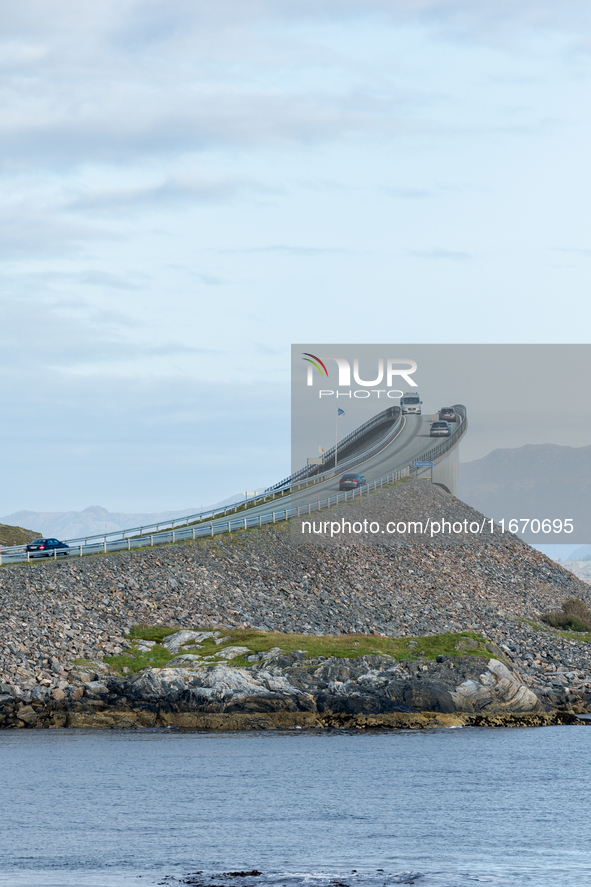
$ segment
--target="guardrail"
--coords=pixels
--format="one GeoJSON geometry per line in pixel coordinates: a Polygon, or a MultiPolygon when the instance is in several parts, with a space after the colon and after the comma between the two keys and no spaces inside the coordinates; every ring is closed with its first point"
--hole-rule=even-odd
{"type": "MultiPolygon", "coordinates": [[[[68,555],[81,556],[141,548],[187,540],[194,540],[256,527],[261,527],[331,507],[340,503],[383,487],[384,483],[391,483],[404,477],[412,476],[418,471],[411,464],[366,484],[356,490],[337,494],[320,497],[296,508],[288,507],[262,514],[230,518],[225,522],[217,518],[214,524],[214,512],[210,512],[209,524],[202,522],[196,526],[172,527],[168,530],[136,534],[140,528],[116,532],[120,539],[107,540],[108,534],[83,539],[68,540],[69,547],[68,555]],[[100,542],[88,541],[100,538],[100,542]]],[[[464,405],[453,405],[461,419],[459,427],[447,438],[420,456],[422,461],[434,461],[454,447],[467,430],[467,411],[464,405]]],[[[40,559],[38,555],[31,558],[23,545],[0,549],[0,565],[40,559]]],[[[388,434],[369,449],[387,445],[398,430],[403,418],[399,416],[398,420],[388,434]]],[[[252,502],[270,498],[268,496],[253,497],[252,502]]],[[[57,560],[59,550],[54,548],[53,559],[57,560]]],[[[342,470],[343,465],[338,465],[338,472],[333,470],[332,476],[342,470]]],[[[151,529],[161,526],[156,524],[142,529],[151,529]]],[[[183,519],[189,524],[194,515],[183,519]]],[[[359,462],[360,453],[353,459],[359,462]]]]}
{"type": "Polygon", "coordinates": [[[316,484],[328,480],[337,475],[339,475],[349,467],[355,465],[364,460],[381,452],[384,448],[390,444],[404,426],[405,418],[401,413],[396,422],[388,431],[385,435],[365,450],[357,453],[342,462],[339,462],[336,468],[332,468],[305,481],[292,485],[291,490],[299,490],[311,484],[316,484]]]}
{"type": "MultiPolygon", "coordinates": [[[[254,507],[278,496],[287,495],[291,487],[291,477],[311,475],[315,469],[307,466],[294,475],[266,489],[263,493],[243,499],[226,506],[202,511],[190,515],[140,526],[105,533],[89,534],[65,540],[68,544],[78,545],[100,540],[107,542],[124,540],[131,536],[150,534],[166,528],[174,529],[194,523],[228,516],[239,511],[254,507]]],[[[352,432],[339,443],[339,448],[346,446],[353,440],[361,437],[368,431],[392,417],[399,411],[400,407],[391,407],[379,413],[352,432]]],[[[3,553],[7,554],[11,551],[23,550],[23,545],[2,548],[3,553]]],[[[367,454],[362,453],[355,456],[354,460],[372,454],[371,447],[367,454]]],[[[346,467],[353,460],[348,460],[340,464],[338,469],[346,467]]],[[[326,453],[329,458],[334,454],[334,446],[326,453]]]]}
{"type": "MultiPolygon", "coordinates": [[[[283,491],[276,491],[273,495],[266,492],[219,508],[209,509],[190,515],[141,526],[91,535],[87,535],[65,540],[68,544],[76,545],[82,543],[86,546],[91,540],[116,541],[126,540],[129,536],[144,535],[149,535],[151,530],[158,534],[160,530],[166,528],[175,529],[196,522],[200,522],[227,516],[247,508],[251,508],[270,500],[274,501],[276,496],[283,497],[283,491]]],[[[24,549],[23,545],[2,548],[1,552],[5,554],[9,552],[24,549]]]]}
{"type": "MultiPolygon", "coordinates": [[[[328,508],[341,502],[348,501],[382,487],[385,483],[389,483],[408,475],[409,469],[401,469],[354,490],[326,496],[294,508],[290,507],[264,514],[232,518],[227,521],[210,522],[209,526],[196,526],[173,529],[163,532],[110,541],[105,540],[101,543],[82,544],[70,547],[66,556],[63,549],[54,549],[49,558],[55,560],[66,557],[108,553],[150,547],[164,544],[210,537],[277,523],[328,508]]],[[[0,550],[0,565],[8,563],[28,562],[47,559],[48,555],[41,556],[24,551],[23,547],[0,550]]]]}
{"type": "MultiPolygon", "coordinates": [[[[364,423],[348,435],[338,442],[338,450],[342,451],[353,441],[362,437],[369,431],[391,418],[397,418],[399,423],[402,414],[400,407],[389,407],[364,423]]],[[[293,487],[293,485],[302,479],[312,477],[315,470],[315,466],[306,466],[278,483],[268,488],[265,492],[270,492],[293,487]]],[[[325,462],[330,461],[334,456],[337,449],[337,444],[325,452],[323,457],[325,462]]],[[[340,463],[339,469],[344,467],[352,461],[340,463]]],[[[366,454],[362,453],[358,454],[353,458],[358,459],[366,454]]]]}
{"type": "Polygon", "coordinates": [[[468,424],[466,407],[460,404],[456,404],[452,406],[460,417],[460,424],[452,433],[449,437],[445,438],[428,451],[420,456],[421,461],[434,461],[454,447],[467,430],[468,424]]]}

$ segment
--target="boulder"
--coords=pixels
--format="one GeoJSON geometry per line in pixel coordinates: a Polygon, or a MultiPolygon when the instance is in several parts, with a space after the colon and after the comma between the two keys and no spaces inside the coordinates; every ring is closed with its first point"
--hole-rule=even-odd
{"type": "Polygon", "coordinates": [[[495,659],[490,659],[485,672],[481,674],[479,680],[467,679],[458,686],[451,693],[456,710],[466,712],[497,711],[524,712],[531,712],[544,709],[535,693],[526,686],[515,671],[511,670],[503,663],[495,659]]]}

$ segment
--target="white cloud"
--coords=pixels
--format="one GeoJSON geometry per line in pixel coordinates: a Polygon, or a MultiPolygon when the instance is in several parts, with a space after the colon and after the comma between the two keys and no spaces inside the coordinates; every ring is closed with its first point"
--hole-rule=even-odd
{"type": "MultiPolygon", "coordinates": [[[[287,347],[291,339],[343,340],[415,335],[398,316],[400,304],[421,304],[421,334],[439,340],[513,336],[531,340],[573,335],[566,321],[560,333],[553,311],[559,293],[563,318],[575,304],[581,336],[586,328],[585,231],[591,134],[586,110],[589,72],[586,67],[590,7],[574,0],[313,0],[169,0],[100,0],[93,4],[72,0],[0,0],[3,27],[0,39],[0,384],[7,409],[1,461],[19,464],[11,507],[79,507],[97,500],[110,507],[166,507],[187,501],[186,476],[212,484],[207,500],[288,473],[287,347]],[[80,500],[32,501],[38,482],[26,472],[26,460],[45,452],[67,463],[70,496],[81,483],[80,500]],[[548,268],[549,249],[556,243],[566,252],[548,268]],[[535,292],[536,316],[519,299],[535,292]],[[100,496],[114,466],[112,498],[100,496]],[[235,441],[249,438],[244,453],[235,441]]],[[[56,480],[43,482],[46,497],[61,494],[56,480]]]]}

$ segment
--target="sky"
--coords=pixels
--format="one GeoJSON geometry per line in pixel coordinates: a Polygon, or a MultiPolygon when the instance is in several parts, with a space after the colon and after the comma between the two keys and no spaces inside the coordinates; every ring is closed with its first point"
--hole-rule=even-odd
{"type": "Polygon", "coordinates": [[[290,470],[290,346],[291,342],[561,343],[589,341],[589,276],[591,8],[580,1],[480,0],[219,0],[214,4],[184,0],[97,0],[89,5],[69,0],[0,0],[0,355],[2,515],[21,509],[63,511],[100,505],[112,511],[153,511],[199,506],[282,479],[290,470]]]}
{"type": "MultiPolygon", "coordinates": [[[[460,459],[465,463],[483,458],[495,449],[517,448],[528,445],[551,444],[566,447],[586,447],[591,444],[589,416],[587,407],[591,364],[591,346],[587,344],[403,344],[300,343],[292,345],[292,472],[306,465],[308,456],[318,457],[320,448],[328,451],[334,445],[337,432],[340,440],[384,409],[399,405],[401,393],[414,393],[420,397],[422,415],[436,418],[440,407],[460,404],[467,408],[469,429],[460,445],[460,459]],[[341,380],[335,355],[347,362],[349,380],[341,380]],[[322,360],[328,377],[321,374],[318,362],[310,370],[309,353],[322,360]],[[355,370],[364,384],[355,381],[355,370]],[[337,420],[337,409],[344,411],[337,420]]],[[[580,494],[586,506],[587,491],[581,486],[580,494]]]]}

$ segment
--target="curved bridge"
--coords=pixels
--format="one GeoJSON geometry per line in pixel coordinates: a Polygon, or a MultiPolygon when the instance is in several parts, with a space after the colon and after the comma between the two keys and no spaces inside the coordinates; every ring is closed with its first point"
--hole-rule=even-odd
{"type": "MultiPolygon", "coordinates": [[[[431,472],[431,468],[416,468],[415,462],[433,462],[432,479],[455,494],[459,461],[458,446],[468,427],[466,406],[457,404],[453,407],[458,415],[457,426],[448,438],[431,438],[429,432],[431,423],[436,418],[432,414],[402,416],[398,407],[387,409],[362,425],[339,443],[337,467],[334,467],[334,450],[327,452],[328,466],[319,474],[313,475],[317,468],[304,468],[257,496],[224,509],[216,509],[162,523],[99,535],[66,540],[70,547],[70,555],[106,553],[211,536],[287,520],[304,512],[313,513],[352,496],[339,495],[339,480],[344,471],[357,470],[366,477],[367,483],[357,494],[362,495],[370,490],[403,477],[424,475],[431,472]]],[[[14,546],[0,550],[0,564],[28,561],[29,557],[24,546],[14,546]]]]}

